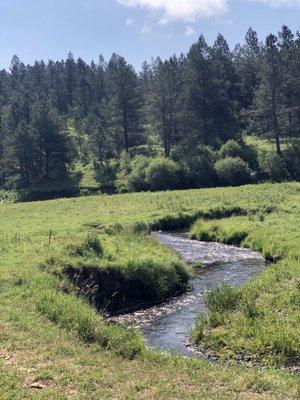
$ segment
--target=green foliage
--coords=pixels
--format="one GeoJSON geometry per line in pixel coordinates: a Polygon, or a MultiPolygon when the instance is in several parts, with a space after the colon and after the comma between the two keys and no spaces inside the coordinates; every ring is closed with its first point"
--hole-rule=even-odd
{"type": "Polygon", "coordinates": [[[212,149],[207,146],[201,146],[194,150],[185,154],[179,162],[181,175],[181,187],[190,187],[197,188],[215,186],[218,180],[216,172],[214,168],[215,154],[212,149]]]}
{"type": "Polygon", "coordinates": [[[0,189],[0,204],[6,203],[10,203],[17,202],[19,199],[18,193],[16,191],[8,190],[4,190],[0,189]]]}
{"type": "Polygon", "coordinates": [[[232,139],[231,139],[228,141],[221,147],[220,152],[220,157],[223,159],[228,157],[237,158],[235,157],[243,158],[243,150],[240,144],[234,140],[232,139]]]}
{"type": "Polygon", "coordinates": [[[196,319],[195,322],[194,328],[191,333],[191,337],[194,343],[198,345],[199,345],[204,337],[204,330],[207,323],[207,318],[205,315],[201,314],[199,314],[196,319]]]}
{"type": "Polygon", "coordinates": [[[221,313],[227,311],[232,311],[236,309],[240,299],[240,294],[239,289],[234,288],[225,283],[212,289],[206,293],[205,300],[206,305],[209,311],[221,313]]]}
{"type": "Polygon", "coordinates": [[[251,227],[248,222],[249,220],[243,217],[238,218],[240,223],[237,228],[236,223],[237,218],[233,219],[231,225],[227,220],[223,220],[215,221],[217,220],[207,221],[200,219],[194,223],[190,231],[191,238],[203,241],[216,241],[220,242],[234,245],[238,245],[242,244],[252,230],[259,225],[258,220],[254,220],[251,227]]]}
{"type": "Polygon", "coordinates": [[[248,163],[249,167],[254,170],[257,170],[258,165],[257,164],[257,155],[256,146],[250,145],[243,141],[238,142],[232,139],[230,139],[221,147],[220,152],[220,156],[222,160],[228,157],[239,158],[243,160],[248,163]]]}
{"type": "Polygon", "coordinates": [[[270,180],[276,182],[284,181],[288,179],[288,174],[283,157],[273,152],[261,152],[258,159],[259,163],[260,173],[262,177],[266,180],[270,180]]]}
{"type": "Polygon", "coordinates": [[[215,167],[220,183],[224,185],[237,186],[249,183],[253,181],[252,172],[247,163],[240,158],[227,157],[226,159],[220,160],[216,162],[215,167]]]}
{"type": "Polygon", "coordinates": [[[108,160],[104,162],[94,162],[95,179],[99,182],[100,186],[100,188],[105,190],[108,191],[113,191],[114,189],[117,171],[117,167],[116,163],[112,160],[108,160]]]}
{"type": "Polygon", "coordinates": [[[300,141],[299,139],[295,139],[290,141],[287,145],[286,149],[284,149],[283,157],[284,157],[285,168],[287,169],[289,176],[289,178],[291,178],[295,180],[300,180],[300,155],[299,157],[300,151],[300,141]]]}
{"type": "Polygon", "coordinates": [[[136,192],[145,191],[149,190],[150,188],[146,178],[146,171],[151,161],[151,159],[146,157],[140,157],[142,156],[135,158],[132,163],[132,170],[127,179],[127,183],[126,187],[128,191],[136,192]]]}
{"type": "Polygon", "coordinates": [[[82,242],[53,247],[48,255],[48,259],[43,266],[53,273],[67,276],[82,293],[86,295],[98,309],[112,311],[119,311],[125,308],[135,307],[139,304],[145,304],[162,300],[171,296],[175,293],[184,291],[187,285],[190,274],[184,263],[176,256],[162,246],[158,245],[153,239],[146,236],[147,228],[143,222],[137,222],[130,227],[113,232],[109,235],[101,233],[89,233],[82,242]]]}
{"type": "Polygon", "coordinates": [[[100,240],[97,234],[95,233],[88,233],[87,237],[86,238],[83,243],[83,245],[78,247],[78,254],[83,255],[87,253],[93,253],[99,257],[103,256],[103,248],[101,244],[100,240]]]}
{"type": "Polygon", "coordinates": [[[65,60],[46,63],[42,60],[26,66],[14,55],[9,71],[3,70],[0,76],[1,98],[0,127],[0,189],[26,189],[27,196],[17,196],[21,199],[43,199],[83,195],[99,190],[106,193],[187,188],[213,187],[219,184],[215,169],[216,153],[225,163],[218,172],[221,185],[238,185],[258,181],[299,180],[299,147],[296,143],[299,136],[300,91],[298,73],[299,69],[299,39],[287,26],[283,26],[278,36],[268,35],[264,44],[259,43],[257,33],[250,27],[243,43],[232,52],[221,33],[212,45],[208,44],[202,34],[186,54],[179,57],[175,55],[166,60],[156,59],[150,64],[144,63],[140,74],[123,57],[114,53],[107,62],[101,56],[97,62],[88,64],[80,58],[76,61],[70,52],[65,60]],[[146,179],[142,157],[154,160],[163,155],[176,161],[177,180],[170,165],[160,172],[156,161],[156,176],[151,184],[146,179]],[[74,170],[80,165],[83,178],[74,180],[74,170]],[[74,183],[63,190],[55,190],[55,186],[62,186],[68,179],[74,183]],[[258,148],[265,148],[266,154],[260,154],[259,166],[257,159],[258,148]],[[237,159],[243,160],[250,169],[237,164],[237,159]],[[168,184],[159,176],[167,173],[168,184]],[[229,164],[228,158],[234,158],[236,162],[229,164]],[[44,187],[53,185],[54,189],[49,191],[44,187]],[[243,134],[251,135],[251,140],[243,134]]]}
{"type": "Polygon", "coordinates": [[[168,190],[175,189],[178,185],[178,170],[176,164],[172,160],[163,158],[156,158],[158,159],[153,159],[149,165],[146,170],[146,179],[151,189],[156,191],[163,190],[168,190]]]}

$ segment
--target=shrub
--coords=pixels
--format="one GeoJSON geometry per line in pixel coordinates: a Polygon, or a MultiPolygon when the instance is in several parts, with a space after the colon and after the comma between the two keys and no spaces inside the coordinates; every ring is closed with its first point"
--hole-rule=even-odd
{"type": "Polygon", "coordinates": [[[223,160],[224,159],[228,157],[232,157],[234,158],[238,157],[248,163],[251,169],[256,170],[258,166],[257,157],[257,152],[254,146],[249,145],[242,141],[240,143],[232,139],[228,141],[221,147],[220,152],[220,156],[223,160]]]}
{"type": "Polygon", "coordinates": [[[290,177],[295,180],[300,180],[300,140],[298,139],[293,139],[288,145],[286,149],[284,151],[284,160],[286,168],[289,173],[290,177]]]}
{"type": "Polygon", "coordinates": [[[217,176],[216,172],[214,168],[214,158],[212,154],[208,151],[199,151],[198,154],[194,154],[187,158],[183,161],[181,169],[183,172],[182,177],[184,177],[184,180],[181,184],[182,187],[190,187],[197,188],[214,186],[217,182],[217,176]]]}
{"type": "Polygon", "coordinates": [[[259,169],[260,175],[262,179],[271,180],[277,182],[283,181],[288,179],[289,177],[288,171],[287,171],[284,158],[276,153],[269,151],[260,152],[258,161],[259,163],[259,169]]]}
{"type": "Polygon", "coordinates": [[[100,184],[102,190],[103,189],[113,188],[115,187],[115,183],[117,170],[117,165],[112,161],[108,160],[102,163],[96,161],[94,162],[95,178],[100,184]]]}
{"type": "Polygon", "coordinates": [[[220,152],[220,157],[223,159],[229,157],[238,157],[243,158],[243,150],[240,144],[234,140],[232,139],[230,139],[221,147],[220,152]]]}
{"type": "Polygon", "coordinates": [[[7,190],[0,189],[0,204],[5,203],[11,203],[18,202],[19,200],[19,196],[17,192],[12,190],[7,190]]]}
{"type": "Polygon", "coordinates": [[[130,174],[128,175],[127,180],[127,190],[131,192],[137,192],[146,191],[150,188],[148,183],[146,179],[146,170],[152,160],[147,157],[139,156],[133,160],[132,165],[132,170],[130,174]]]}
{"type": "Polygon", "coordinates": [[[216,162],[215,167],[220,183],[223,184],[233,186],[237,186],[249,183],[253,181],[252,173],[253,173],[248,164],[240,158],[227,157],[226,159],[220,160],[216,162]]]}
{"type": "Polygon", "coordinates": [[[152,160],[146,170],[146,179],[151,189],[156,191],[163,190],[169,190],[174,189],[178,187],[178,169],[174,161],[167,159],[161,158],[157,158],[152,160]]]}
{"type": "Polygon", "coordinates": [[[258,152],[256,148],[252,145],[251,145],[244,143],[243,144],[242,149],[243,151],[242,156],[241,158],[248,163],[248,164],[252,170],[257,171],[258,167],[258,152]]]}
{"type": "Polygon", "coordinates": [[[128,153],[131,158],[134,158],[138,156],[153,157],[155,157],[156,153],[155,149],[154,149],[147,145],[139,145],[141,146],[136,146],[129,149],[128,153]]]}

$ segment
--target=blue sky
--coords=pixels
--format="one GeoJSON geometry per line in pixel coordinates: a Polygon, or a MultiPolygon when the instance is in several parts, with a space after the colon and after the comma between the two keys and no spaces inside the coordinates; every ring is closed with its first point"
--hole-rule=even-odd
{"type": "Polygon", "coordinates": [[[300,0],[0,0],[0,68],[8,68],[13,55],[17,54],[24,63],[31,63],[37,59],[58,59],[65,58],[68,52],[72,51],[75,57],[81,57],[87,61],[94,60],[101,54],[107,59],[114,52],[121,54],[138,69],[144,60],[150,60],[152,56],[168,57],[175,53],[185,52],[202,32],[211,44],[219,31],[223,34],[231,46],[242,41],[245,33],[249,26],[257,30],[260,38],[271,32],[277,32],[282,25],[286,24],[294,31],[300,28],[300,0]]]}

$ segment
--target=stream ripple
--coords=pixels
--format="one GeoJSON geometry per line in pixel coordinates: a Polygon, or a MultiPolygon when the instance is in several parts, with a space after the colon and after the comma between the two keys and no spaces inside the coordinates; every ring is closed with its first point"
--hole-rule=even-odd
{"type": "Polygon", "coordinates": [[[139,328],[149,346],[165,350],[175,351],[186,356],[191,356],[195,353],[188,345],[189,332],[193,326],[195,318],[199,312],[206,312],[205,299],[205,292],[225,282],[233,286],[239,286],[244,284],[263,270],[266,264],[262,255],[252,250],[218,243],[209,243],[188,239],[184,232],[157,232],[153,234],[159,242],[172,248],[191,266],[201,262],[203,265],[190,282],[190,290],[186,293],[163,304],[113,318],[117,322],[133,325],[139,328]]]}

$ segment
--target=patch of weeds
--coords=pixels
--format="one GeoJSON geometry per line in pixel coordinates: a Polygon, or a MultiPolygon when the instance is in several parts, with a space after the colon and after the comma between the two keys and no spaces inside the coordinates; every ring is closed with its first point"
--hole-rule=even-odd
{"type": "Polygon", "coordinates": [[[225,314],[218,311],[210,311],[208,315],[208,321],[209,325],[211,328],[215,328],[224,324],[225,316],[225,314]]]}
{"type": "Polygon", "coordinates": [[[194,328],[191,332],[191,334],[190,334],[192,339],[195,344],[200,344],[204,337],[204,331],[205,327],[207,324],[207,317],[203,314],[199,314],[196,319],[194,328]]]}
{"type": "Polygon", "coordinates": [[[226,283],[225,283],[210,290],[206,293],[205,300],[206,305],[209,311],[220,312],[231,311],[236,309],[241,298],[240,291],[236,288],[230,286],[226,283]]]}
{"type": "Polygon", "coordinates": [[[93,232],[89,232],[91,233],[88,233],[85,239],[81,245],[73,246],[73,250],[78,256],[82,256],[83,257],[91,254],[95,254],[96,256],[101,257],[103,254],[103,248],[99,238],[97,234],[93,232]]]}
{"type": "Polygon", "coordinates": [[[252,302],[246,299],[243,303],[242,305],[242,309],[245,316],[249,319],[254,319],[260,317],[262,314],[261,310],[252,302]]]}
{"type": "Polygon", "coordinates": [[[272,382],[261,374],[261,373],[257,371],[247,378],[246,388],[249,390],[250,389],[254,391],[255,392],[260,393],[269,391],[272,387],[272,382]]]}
{"type": "Polygon", "coordinates": [[[150,229],[148,224],[145,222],[136,222],[131,226],[130,231],[133,233],[143,233],[145,234],[150,233],[150,229]]]}
{"type": "Polygon", "coordinates": [[[195,262],[197,263],[193,264],[193,268],[195,271],[199,271],[203,269],[203,263],[199,261],[200,262],[195,262]]]}

